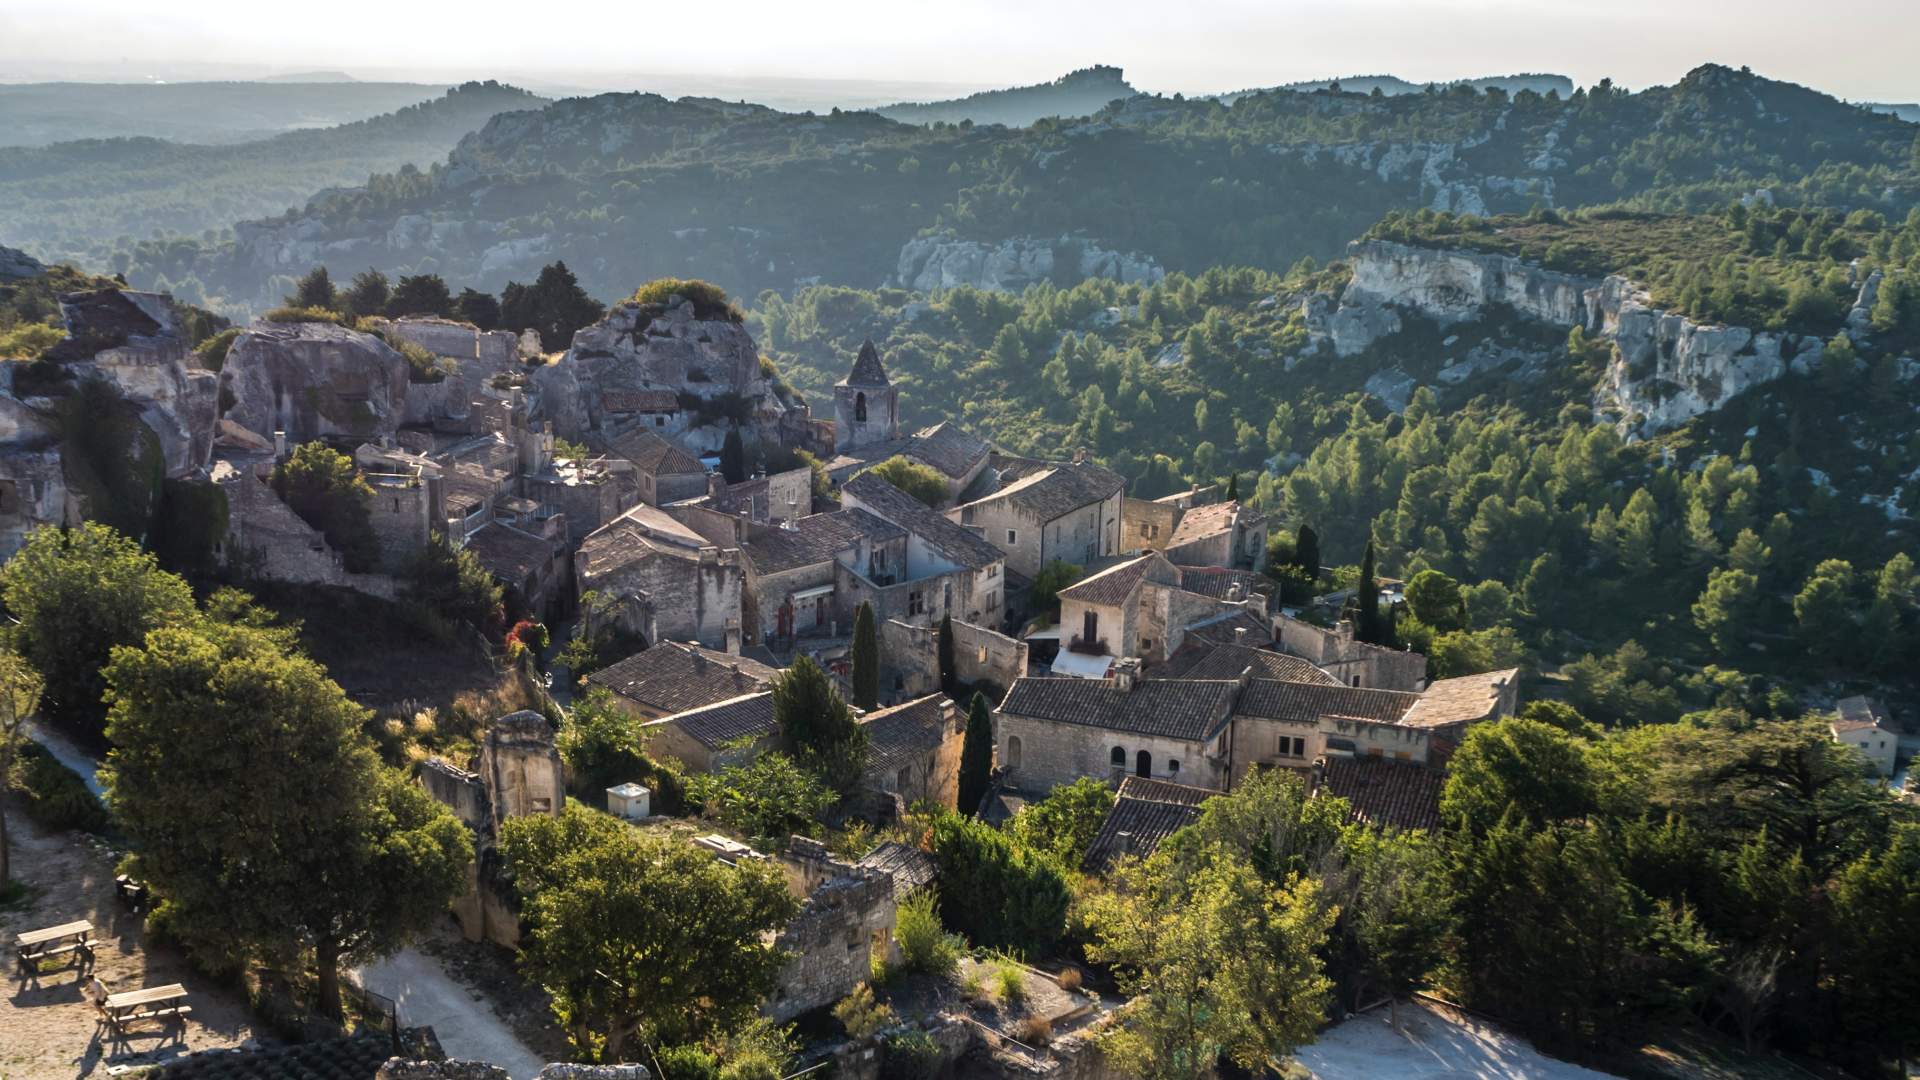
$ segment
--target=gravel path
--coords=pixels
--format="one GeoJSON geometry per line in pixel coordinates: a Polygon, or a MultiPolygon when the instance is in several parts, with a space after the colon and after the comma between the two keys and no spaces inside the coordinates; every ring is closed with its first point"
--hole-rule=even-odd
{"type": "Polygon", "coordinates": [[[506,1069],[515,1080],[532,1080],[546,1064],[522,1043],[492,1009],[447,974],[439,962],[411,948],[380,962],[352,971],[349,976],[362,987],[396,1000],[403,1026],[431,1025],[449,1058],[488,1062],[506,1069]]]}
{"type": "Polygon", "coordinates": [[[1299,1049],[1295,1058],[1318,1080],[1618,1080],[1613,1076],[1542,1055],[1526,1041],[1491,1024],[1419,1001],[1400,1005],[1401,1033],[1393,1030],[1384,1006],[1329,1028],[1314,1044],[1299,1049]]]}

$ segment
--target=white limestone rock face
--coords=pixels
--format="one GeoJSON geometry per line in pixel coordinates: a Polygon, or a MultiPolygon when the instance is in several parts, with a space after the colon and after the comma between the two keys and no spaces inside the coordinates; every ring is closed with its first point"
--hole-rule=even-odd
{"type": "Polygon", "coordinates": [[[44,265],[23,251],[0,245],[0,280],[21,279],[37,276],[45,270],[44,265]]]}
{"type": "Polygon", "coordinates": [[[610,395],[652,391],[699,399],[697,408],[686,410],[669,432],[695,450],[719,449],[733,417],[742,420],[746,435],[775,440],[790,409],[775,394],[760,367],[758,348],[743,326],[726,318],[700,318],[691,302],[673,296],[667,305],[615,304],[599,322],[575,332],[570,350],[557,362],[532,371],[534,416],[552,422],[558,435],[575,441],[591,432],[611,430],[621,422],[607,406],[610,395]]]}
{"type": "Polygon", "coordinates": [[[321,437],[379,438],[391,435],[406,418],[409,389],[407,360],[378,337],[325,322],[287,324],[258,322],[239,335],[230,349],[220,380],[232,400],[224,418],[256,436],[269,439],[274,431],[285,431],[290,445],[321,437]]]}
{"type": "Polygon", "coordinates": [[[1136,252],[1116,252],[1079,238],[1016,237],[996,243],[960,240],[950,234],[914,238],[901,247],[894,278],[902,286],[923,292],[968,285],[980,289],[1015,292],[1035,283],[1061,279],[1109,278],[1128,283],[1150,284],[1164,278],[1165,271],[1154,259],[1136,252]]]}
{"type": "Polygon", "coordinates": [[[95,378],[113,384],[123,399],[140,408],[140,420],[158,439],[168,476],[179,479],[205,467],[211,459],[217,404],[217,377],[201,367],[189,352],[184,329],[179,325],[170,295],[157,293],[108,289],[66,294],[60,298],[61,315],[70,336],[48,353],[63,364],[75,379],[95,378]]]}

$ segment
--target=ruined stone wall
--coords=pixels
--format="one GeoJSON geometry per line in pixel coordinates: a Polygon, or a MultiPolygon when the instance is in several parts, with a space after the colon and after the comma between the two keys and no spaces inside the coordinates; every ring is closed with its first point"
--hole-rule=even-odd
{"type": "Polygon", "coordinates": [[[427,484],[413,478],[369,477],[375,494],[369,502],[370,522],[381,551],[381,565],[387,572],[397,574],[404,572],[429,543],[434,526],[430,491],[427,484]]]}
{"type": "MultiPolygon", "coordinates": [[[[878,625],[882,670],[882,693],[902,702],[939,690],[938,626],[916,626],[900,620],[882,620],[878,625]]],[[[1026,675],[1028,651],[1026,643],[977,625],[955,620],[953,629],[956,678],[967,684],[990,684],[1003,692],[1015,679],[1026,675]]]]}
{"type": "Polygon", "coordinates": [[[528,497],[546,503],[566,515],[568,544],[576,547],[592,532],[616,518],[629,507],[621,505],[618,485],[609,477],[572,483],[556,477],[532,477],[528,482],[528,497]]]}
{"type": "Polygon", "coordinates": [[[261,579],[296,584],[343,586],[390,600],[398,596],[398,582],[388,575],[348,573],[339,554],[328,546],[323,536],[292,511],[252,469],[224,467],[216,469],[215,480],[228,498],[228,533],[218,551],[229,571],[241,579],[261,579]]]}
{"type": "Polygon", "coordinates": [[[650,606],[654,640],[696,641],[711,648],[725,648],[728,622],[740,613],[744,577],[737,553],[714,551],[694,559],[658,552],[626,562],[609,571],[584,575],[579,585],[583,592],[591,588],[616,599],[645,596],[650,606]]]}
{"type": "Polygon", "coordinates": [[[491,823],[491,811],[485,787],[478,774],[464,770],[438,757],[430,757],[421,764],[421,781],[428,793],[437,801],[450,808],[463,823],[474,829],[489,828],[491,823]]]}
{"type": "Polygon", "coordinates": [[[791,955],[762,1011],[776,1021],[786,1021],[815,1009],[833,1005],[871,977],[871,959],[877,949],[888,959],[893,955],[892,933],[896,914],[891,875],[867,870],[829,860],[821,853],[805,852],[781,857],[792,887],[806,886],[806,898],[798,914],[776,938],[775,947],[791,955]]]}

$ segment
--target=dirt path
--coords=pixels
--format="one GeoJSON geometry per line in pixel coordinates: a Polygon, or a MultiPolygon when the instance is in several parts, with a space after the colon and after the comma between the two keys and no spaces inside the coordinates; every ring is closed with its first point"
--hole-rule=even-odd
{"type": "Polygon", "coordinates": [[[430,1025],[449,1058],[492,1063],[506,1070],[516,1080],[532,1080],[546,1063],[523,1044],[487,1003],[449,976],[438,960],[410,948],[379,962],[353,971],[350,977],[363,987],[396,1000],[402,1024],[409,1026],[430,1025]]]}
{"type": "Polygon", "coordinates": [[[29,886],[26,901],[0,911],[0,940],[10,946],[17,933],[80,919],[92,921],[98,941],[96,971],[112,993],[171,983],[185,984],[193,1011],[183,1024],[167,1026],[152,1022],[138,1026],[122,1040],[97,1024],[94,1011],[81,997],[82,975],[76,965],[30,977],[20,974],[9,951],[1,958],[9,986],[0,1000],[0,1080],[47,1080],[66,1077],[106,1076],[110,1067],[164,1061],[195,1050],[242,1045],[253,1037],[243,996],[194,972],[176,949],[144,947],[140,916],[124,910],[116,900],[111,856],[82,834],[46,831],[32,823],[15,800],[7,808],[15,878],[29,886]]]}

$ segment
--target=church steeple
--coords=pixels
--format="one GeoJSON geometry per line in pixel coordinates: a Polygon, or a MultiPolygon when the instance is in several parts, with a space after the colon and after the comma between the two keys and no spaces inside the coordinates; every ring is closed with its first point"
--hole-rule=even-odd
{"type": "Polygon", "coordinates": [[[890,387],[890,381],[876,347],[869,337],[863,344],[847,377],[841,381],[840,385],[867,387],[890,387]]]}
{"type": "Polygon", "coordinates": [[[875,344],[870,339],[864,342],[847,376],[835,384],[836,445],[841,452],[898,439],[897,388],[893,388],[875,344]]]}

